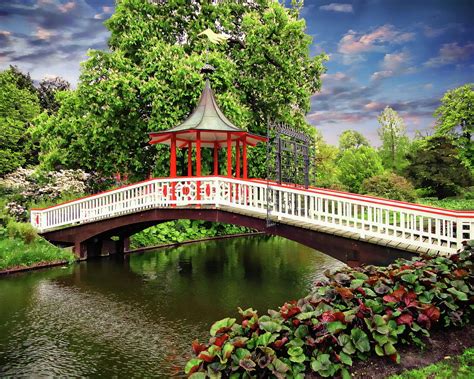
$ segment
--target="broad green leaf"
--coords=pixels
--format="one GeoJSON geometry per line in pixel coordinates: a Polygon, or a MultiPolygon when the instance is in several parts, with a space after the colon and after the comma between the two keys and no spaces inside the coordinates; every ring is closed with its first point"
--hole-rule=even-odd
{"type": "Polygon", "coordinates": [[[196,367],[200,365],[203,361],[201,360],[203,359],[193,358],[186,363],[185,368],[185,373],[188,374],[196,367]]]}
{"type": "Polygon", "coordinates": [[[326,325],[326,327],[329,333],[334,334],[342,330],[346,329],[346,325],[339,321],[334,321],[336,322],[328,322],[326,325]]]}
{"type": "Polygon", "coordinates": [[[342,351],[339,355],[341,362],[346,365],[351,366],[352,366],[352,358],[347,354],[343,352],[342,351]]]}
{"type": "Polygon", "coordinates": [[[216,322],[211,326],[210,333],[211,336],[215,336],[219,331],[231,328],[234,324],[236,320],[235,318],[225,318],[216,322]]]}
{"type": "Polygon", "coordinates": [[[358,328],[355,328],[351,330],[351,338],[354,345],[360,352],[366,352],[370,351],[370,345],[369,340],[367,335],[362,329],[358,328]]]}

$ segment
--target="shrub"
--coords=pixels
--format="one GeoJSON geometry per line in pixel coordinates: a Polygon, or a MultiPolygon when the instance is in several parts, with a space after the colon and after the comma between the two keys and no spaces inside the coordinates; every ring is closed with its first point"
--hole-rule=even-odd
{"type": "Polygon", "coordinates": [[[472,248],[466,247],[465,251],[450,257],[416,257],[411,260],[399,260],[385,268],[370,266],[355,269],[345,268],[333,273],[326,273],[327,280],[315,283],[313,291],[306,297],[297,301],[285,303],[278,311],[269,310],[267,315],[259,316],[253,309],[239,310],[242,320],[239,324],[235,318],[226,318],[213,324],[210,330],[211,337],[208,344],[201,344],[194,340],[192,347],[196,357],[187,362],[184,372],[193,378],[216,377],[246,378],[251,377],[303,378],[305,373],[314,372],[324,377],[339,375],[350,377],[348,370],[354,359],[365,359],[374,354],[388,357],[397,363],[400,359],[397,349],[400,344],[424,345],[420,337],[428,336],[431,328],[437,326],[463,325],[470,321],[473,313],[474,277],[472,269],[472,248]]]}
{"type": "Polygon", "coordinates": [[[7,225],[7,232],[10,237],[20,239],[24,241],[25,243],[29,244],[38,238],[38,234],[32,225],[28,223],[24,223],[20,222],[10,221],[7,225]]]}
{"type": "Polygon", "coordinates": [[[360,191],[361,193],[390,199],[410,202],[416,199],[414,186],[409,181],[402,177],[393,173],[387,172],[374,176],[363,181],[360,191]]]}
{"type": "Polygon", "coordinates": [[[358,193],[361,185],[364,180],[371,177],[383,173],[383,168],[381,158],[373,148],[365,146],[345,150],[338,161],[339,173],[339,181],[351,191],[351,192],[358,193]]]}

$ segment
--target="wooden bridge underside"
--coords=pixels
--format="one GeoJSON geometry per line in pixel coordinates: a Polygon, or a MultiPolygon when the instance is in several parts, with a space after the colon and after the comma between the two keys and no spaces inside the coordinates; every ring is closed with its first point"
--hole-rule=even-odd
{"type": "Polygon", "coordinates": [[[112,254],[126,251],[128,247],[128,240],[130,236],[144,229],[162,222],[180,219],[200,220],[233,224],[248,227],[272,235],[280,236],[297,242],[320,251],[341,261],[353,265],[366,264],[385,265],[400,257],[409,258],[414,255],[427,252],[427,249],[420,248],[410,244],[397,242],[391,240],[372,237],[365,239],[359,234],[338,229],[285,219],[274,219],[275,224],[267,227],[267,220],[263,214],[246,210],[238,210],[233,207],[215,207],[203,206],[199,208],[177,207],[157,208],[88,223],[85,223],[43,233],[44,237],[53,243],[64,246],[72,246],[79,259],[86,259],[91,256],[112,254]]]}

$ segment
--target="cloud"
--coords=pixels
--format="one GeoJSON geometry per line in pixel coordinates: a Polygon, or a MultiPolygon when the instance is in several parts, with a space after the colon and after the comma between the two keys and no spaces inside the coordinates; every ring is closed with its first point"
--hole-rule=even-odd
{"type": "Polygon", "coordinates": [[[80,62],[87,58],[86,53],[88,49],[107,49],[106,43],[109,33],[101,21],[95,20],[93,15],[102,10],[102,5],[109,5],[103,2],[99,8],[91,7],[86,0],[78,0],[62,2],[55,0],[37,0],[29,2],[23,1],[10,1],[2,4],[2,10],[1,19],[5,14],[11,24],[15,24],[15,28],[4,30],[10,34],[0,32],[0,70],[12,65],[16,65],[23,71],[29,71],[34,80],[38,80],[49,74],[61,76],[74,84],[77,80],[79,75],[80,62]],[[8,38],[6,44],[4,38],[8,38]]]}
{"type": "Polygon", "coordinates": [[[371,76],[371,80],[374,81],[382,80],[382,79],[390,77],[394,75],[394,72],[390,70],[383,70],[385,71],[380,71],[374,72],[371,76]]]}
{"type": "Polygon", "coordinates": [[[41,40],[49,40],[54,34],[52,31],[45,29],[39,26],[38,25],[35,35],[36,37],[41,40]]]}
{"type": "Polygon", "coordinates": [[[387,24],[377,28],[369,33],[363,34],[357,32],[353,30],[350,30],[343,36],[338,45],[338,51],[343,54],[357,54],[375,51],[383,51],[385,46],[391,44],[401,44],[410,41],[414,39],[414,33],[397,31],[394,26],[389,24],[387,24]]]}
{"type": "Polygon", "coordinates": [[[371,101],[364,105],[364,109],[368,110],[369,111],[376,111],[378,112],[384,109],[385,105],[381,103],[373,101],[371,101]]]}
{"type": "Polygon", "coordinates": [[[381,70],[373,73],[370,80],[379,80],[397,75],[410,73],[414,73],[416,69],[411,66],[412,58],[410,54],[406,51],[403,51],[395,53],[389,53],[384,55],[384,58],[380,65],[381,70]]]}
{"type": "Polygon", "coordinates": [[[324,5],[319,7],[320,10],[337,12],[348,13],[353,13],[353,7],[351,4],[339,3],[329,3],[331,4],[324,5]]]}
{"type": "Polygon", "coordinates": [[[113,12],[114,8],[115,7],[108,6],[104,6],[102,7],[103,13],[110,14],[113,12]]]}
{"type": "Polygon", "coordinates": [[[74,9],[76,7],[76,3],[74,1],[70,1],[70,2],[63,4],[58,5],[58,8],[61,13],[67,13],[74,9]]]}
{"type": "Polygon", "coordinates": [[[463,46],[459,45],[457,41],[452,43],[447,43],[442,45],[439,51],[438,56],[431,58],[423,64],[428,67],[440,67],[446,65],[455,64],[459,64],[469,60],[472,55],[474,55],[474,43],[472,42],[467,43],[463,46]]]}

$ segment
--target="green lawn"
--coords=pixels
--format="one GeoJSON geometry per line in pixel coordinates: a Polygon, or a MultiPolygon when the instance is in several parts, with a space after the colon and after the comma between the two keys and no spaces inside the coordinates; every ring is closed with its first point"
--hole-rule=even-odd
{"type": "Polygon", "coordinates": [[[46,241],[39,238],[28,244],[19,239],[13,238],[6,238],[4,239],[0,239],[0,270],[3,270],[15,267],[28,267],[40,263],[53,262],[63,260],[70,262],[75,260],[74,254],[68,250],[57,248],[46,241]]]}
{"type": "Polygon", "coordinates": [[[474,210],[474,199],[454,199],[450,198],[441,200],[434,198],[422,198],[415,201],[418,203],[431,206],[448,209],[455,210],[474,210]]]}
{"type": "Polygon", "coordinates": [[[474,378],[474,348],[466,349],[462,355],[450,358],[423,368],[414,370],[406,371],[399,375],[390,376],[388,379],[422,379],[426,378],[435,379],[467,379],[474,378]]]}

